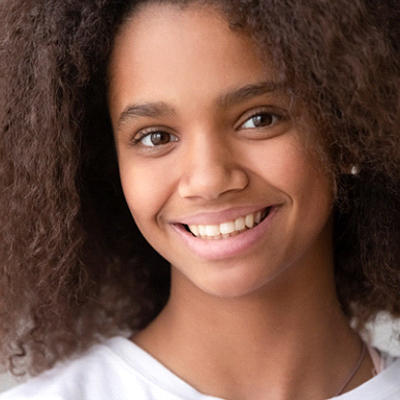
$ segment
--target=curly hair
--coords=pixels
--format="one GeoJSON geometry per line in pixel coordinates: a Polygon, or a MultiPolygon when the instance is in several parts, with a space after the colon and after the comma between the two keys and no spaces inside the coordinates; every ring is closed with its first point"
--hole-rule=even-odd
{"type": "MultiPolygon", "coordinates": [[[[137,331],[153,320],[168,300],[170,275],[169,266],[143,239],[130,214],[121,190],[107,102],[107,64],[115,35],[127,16],[143,3],[159,3],[163,0],[123,1],[117,0],[13,0],[0,3],[0,345],[4,364],[14,372],[36,374],[50,367],[57,361],[85,349],[95,341],[122,331],[137,331]]],[[[315,127],[312,141],[334,179],[336,190],[335,213],[335,270],[338,296],[344,313],[350,318],[355,318],[360,329],[381,310],[400,316],[400,69],[399,28],[400,6],[397,0],[214,0],[164,0],[182,7],[195,2],[218,6],[234,29],[243,29],[256,41],[262,55],[272,60],[277,71],[287,82],[293,97],[305,104],[315,127]],[[356,177],[348,173],[351,165],[358,165],[361,171],[356,177]]]]}

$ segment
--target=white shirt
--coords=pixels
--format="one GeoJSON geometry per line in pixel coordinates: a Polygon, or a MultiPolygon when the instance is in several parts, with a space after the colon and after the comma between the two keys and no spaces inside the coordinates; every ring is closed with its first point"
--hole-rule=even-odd
{"type": "MultiPolygon", "coordinates": [[[[94,346],[91,350],[80,357],[61,364],[39,376],[1,395],[0,400],[148,400],[222,400],[215,397],[203,395],[170,371],[151,356],[132,342],[122,337],[115,337],[102,344],[94,346]]],[[[386,368],[379,374],[359,387],[336,398],[338,400],[400,400],[400,359],[395,360],[389,356],[386,360],[386,368]]]]}

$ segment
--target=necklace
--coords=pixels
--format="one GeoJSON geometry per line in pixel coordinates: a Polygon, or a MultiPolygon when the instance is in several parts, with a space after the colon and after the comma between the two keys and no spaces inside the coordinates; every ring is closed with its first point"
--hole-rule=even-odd
{"type": "Polygon", "coordinates": [[[350,374],[341,386],[340,388],[334,396],[334,397],[339,396],[347,385],[357,373],[364,359],[366,351],[366,346],[364,340],[362,343],[362,347],[360,355],[355,365],[350,374]]]}

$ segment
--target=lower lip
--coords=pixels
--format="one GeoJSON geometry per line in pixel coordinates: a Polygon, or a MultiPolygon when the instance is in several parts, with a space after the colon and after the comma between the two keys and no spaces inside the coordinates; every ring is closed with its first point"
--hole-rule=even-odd
{"type": "Polygon", "coordinates": [[[242,254],[250,250],[263,238],[276,214],[278,207],[272,207],[266,218],[256,226],[237,235],[223,239],[203,239],[195,237],[185,229],[182,225],[174,224],[170,225],[175,229],[173,231],[177,233],[181,239],[189,249],[193,253],[200,258],[210,260],[228,259],[242,254]]]}

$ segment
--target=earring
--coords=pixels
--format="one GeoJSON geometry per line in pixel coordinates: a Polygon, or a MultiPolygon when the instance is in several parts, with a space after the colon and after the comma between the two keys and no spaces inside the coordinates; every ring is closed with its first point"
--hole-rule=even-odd
{"type": "Polygon", "coordinates": [[[359,174],[361,170],[360,165],[358,164],[354,164],[351,168],[350,172],[351,174],[351,175],[355,176],[359,174]]]}

